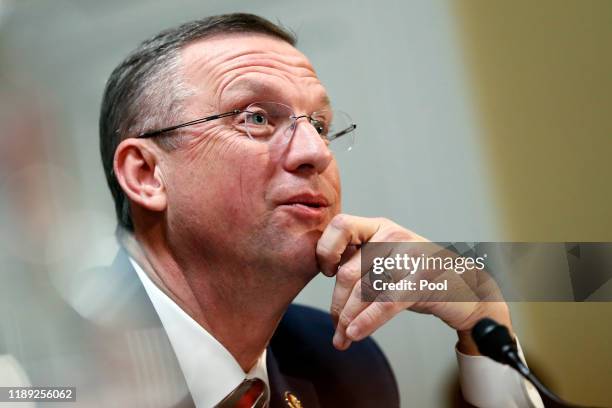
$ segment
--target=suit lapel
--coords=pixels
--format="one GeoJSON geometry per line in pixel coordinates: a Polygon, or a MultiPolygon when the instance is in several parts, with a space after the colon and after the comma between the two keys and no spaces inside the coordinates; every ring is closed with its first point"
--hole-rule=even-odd
{"type": "Polygon", "coordinates": [[[115,370],[113,374],[131,387],[130,393],[136,396],[138,402],[144,405],[159,406],[194,407],[194,405],[174,351],[154,307],[130,262],[128,253],[122,247],[110,268],[104,268],[105,278],[111,285],[109,291],[114,294],[105,311],[103,318],[96,322],[98,337],[104,350],[102,357],[113,366],[120,365],[124,368],[120,373],[115,370]]]}
{"type": "Polygon", "coordinates": [[[319,408],[320,404],[318,400],[316,390],[313,384],[307,380],[283,374],[275,357],[272,348],[268,346],[267,353],[267,366],[270,388],[270,408],[298,408],[286,401],[291,398],[288,393],[292,394],[300,401],[302,408],[319,408]]]}
{"type": "MultiPolygon", "coordinates": [[[[135,380],[131,381],[135,388],[141,390],[140,395],[150,393],[152,386],[156,387],[154,394],[159,394],[159,387],[165,388],[162,392],[183,396],[178,401],[169,405],[178,408],[194,407],[194,403],[189,393],[172,347],[151,301],[130,262],[128,253],[122,247],[109,270],[105,272],[112,283],[112,292],[117,294],[107,311],[104,321],[105,330],[113,333],[112,337],[121,339],[123,344],[122,357],[130,359],[132,374],[135,380]]],[[[315,387],[310,381],[284,374],[281,370],[272,348],[268,347],[266,360],[270,387],[270,408],[295,408],[287,403],[288,393],[294,394],[304,408],[320,408],[315,387]]],[[[148,401],[154,403],[159,401],[148,401]]]]}

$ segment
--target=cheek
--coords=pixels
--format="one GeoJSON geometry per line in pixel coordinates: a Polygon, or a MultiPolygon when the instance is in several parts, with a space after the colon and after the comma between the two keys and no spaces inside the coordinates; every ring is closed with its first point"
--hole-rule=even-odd
{"type": "Polygon", "coordinates": [[[238,163],[239,167],[235,168],[219,177],[218,182],[211,185],[211,199],[214,203],[213,207],[217,209],[220,214],[220,220],[227,222],[233,228],[239,228],[248,224],[262,212],[264,208],[263,198],[265,189],[260,178],[252,177],[254,173],[238,163]]]}
{"type": "Polygon", "coordinates": [[[191,169],[185,168],[174,178],[176,182],[189,187],[183,192],[179,192],[180,205],[188,211],[193,211],[192,217],[197,217],[201,220],[206,220],[208,227],[230,229],[234,231],[247,228],[251,224],[258,222],[266,210],[265,200],[266,190],[271,173],[268,155],[264,152],[256,150],[258,146],[251,146],[252,142],[235,139],[231,142],[222,142],[207,148],[205,154],[186,162],[191,169]],[[186,190],[191,193],[185,195],[186,190]]]}
{"type": "Polygon", "coordinates": [[[231,172],[234,178],[230,181],[226,179],[227,183],[218,187],[222,193],[225,206],[232,221],[242,224],[249,224],[253,222],[257,222],[265,215],[267,210],[266,199],[267,192],[271,178],[272,172],[268,163],[264,155],[240,159],[232,164],[233,168],[231,172]]]}
{"type": "Polygon", "coordinates": [[[341,185],[339,171],[335,159],[326,170],[324,174],[324,178],[331,192],[334,196],[335,200],[334,211],[336,213],[340,212],[341,208],[341,185]]]}

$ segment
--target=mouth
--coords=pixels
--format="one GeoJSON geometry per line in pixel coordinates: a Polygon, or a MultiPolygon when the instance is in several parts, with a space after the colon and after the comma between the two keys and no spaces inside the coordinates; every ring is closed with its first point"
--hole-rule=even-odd
{"type": "Polygon", "coordinates": [[[329,206],[329,202],[325,197],[321,195],[306,194],[302,194],[290,198],[285,200],[280,204],[285,205],[299,205],[306,206],[312,208],[320,208],[329,206]]]}
{"type": "Polygon", "coordinates": [[[318,218],[323,216],[330,205],[329,201],[322,195],[306,193],[297,195],[281,201],[278,205],[281,208],[289,210],[298,215],[307,218],[318,218]]]}

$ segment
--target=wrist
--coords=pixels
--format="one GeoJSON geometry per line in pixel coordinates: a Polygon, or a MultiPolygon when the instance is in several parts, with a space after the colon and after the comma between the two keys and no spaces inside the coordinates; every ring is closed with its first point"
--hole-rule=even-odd
{"type": "MultiPolygon", "coordinates": [[[[483,305],[487,306],[478,319],[474,321],[475,325],[481,318],[488,317],[507,327],[513,340],[515,337],[512,326],[508,307],[506,303],[502,302],[483,303],[483,305]]],[[[475,356],[481,355],[475,342],[472,337],[471,331],[472,327],[468,330],[457,330],[458,339],[457,350],[463,354],[475,356]]]]}
{"type": "Polygon", "coordinates": [[[473,339],[471,335],[471,331],[457,331],[458,338],[458,342],[456,346],[457,350],[461,353],[467,355],[473,356],[477,356],[481,355],[476,344],[473,339]]]}

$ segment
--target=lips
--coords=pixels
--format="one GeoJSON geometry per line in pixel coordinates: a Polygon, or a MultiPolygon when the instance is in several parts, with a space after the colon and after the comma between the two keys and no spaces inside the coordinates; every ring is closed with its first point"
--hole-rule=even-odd
{"type": "Polygon", "coordinates": [[[318,194],[302,193],[283,200],[280,203],[280,205],[301,205],[312,208],[320,208],[329,206],[329,201],[322,195],[318,194]]]}
{"type": "Polygon", "coordinates": [[[325,216],[327,208],[330,206],[330,202],[322,194],[302,193],[282,200],[278,203],[278,208],[284,209],[301,218],[315,219],[319,220],[325,216]]]}

